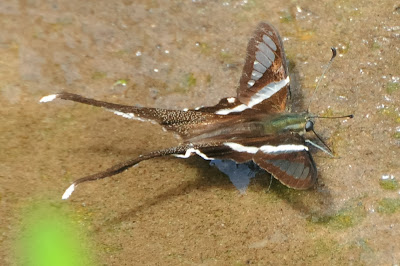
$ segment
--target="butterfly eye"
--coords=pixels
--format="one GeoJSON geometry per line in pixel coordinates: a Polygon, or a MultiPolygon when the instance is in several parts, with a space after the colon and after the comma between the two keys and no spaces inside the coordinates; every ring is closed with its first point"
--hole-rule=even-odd
{"type": "Polygon", "coordinates": [[[307,132],[313,130],[314,123],[311,121],[307,121],[305,127],[305,129],[307,132]]]}

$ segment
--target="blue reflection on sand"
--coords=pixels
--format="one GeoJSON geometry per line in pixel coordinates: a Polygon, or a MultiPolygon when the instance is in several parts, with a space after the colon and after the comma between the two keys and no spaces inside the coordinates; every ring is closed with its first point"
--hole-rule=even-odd
{"type": "Polygon", "coordinates": [[[221,160],[217,159],[210,161],[210,165],[218,168],[222,172],[227,175],[236,188],[240,191],[241,194],[245,193],[246,190],[250,182],[250,179],[254,177],[261,169],[253,161],[239,164],[231,160],[221,160]]]}

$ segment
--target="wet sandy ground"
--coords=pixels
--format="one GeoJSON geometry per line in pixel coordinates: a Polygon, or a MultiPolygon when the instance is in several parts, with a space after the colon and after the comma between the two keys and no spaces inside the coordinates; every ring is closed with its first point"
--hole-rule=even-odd
{"type": "Polygon", "coordinates": [[[217,265],[342,264],[365,265],[396,265],[400,263],[400,197],[399,192],[400,166],[400,5],[394,1],[331,1],[327,3],[312,1],[125,1],[28,1],[6,0],[0,4],[0,265],[16,264],[21,259],[15,252],[15,244],[23,235],[26,212],[42,205],[55,215],[63,211],[79,229],[76,239],[88,239],[84,253],[91,253],[97,265],[166,265],[189,264],[217,265]],[[181,108],[216,104],[220,98],[235,95],[248,40],[256,25],[263,20],[271,22],[281,32],[289,61],[297,108],[304,109],[324,66],[331,56],[330,46],[338,47],[339,55],[324,80],[311,106],[311,111],[318,114],[355,114],[354,120],[318,120],[316,129],[333,149],[338,158],[332,159],[318,151],[314,155],[319,171],[319,187],[314,190],[300,192],[285,188],[275,181],[269,190],[269,176],[260,175],[253,179],[246,195],[240,195],[227,178],[200,158],[181,159],[165,158],[147,161],[115,177],[80,186],[68,201],[61,201],[61,195],[73,180],[149,151],[176,145],[178,140],[155,125],[127,120],[102,110],[68,102],[37,103],[42,96],[64,90],[103,100],[125,104],[169,108],[181,108]]]}

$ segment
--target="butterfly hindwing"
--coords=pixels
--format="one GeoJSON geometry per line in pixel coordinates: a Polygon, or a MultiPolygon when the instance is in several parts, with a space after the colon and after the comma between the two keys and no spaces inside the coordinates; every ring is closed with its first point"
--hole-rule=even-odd
{"type": "Polygon", "coordinates": [[[311,187],[316,183],[317,177],[317,172],[315,164],[311,155],[305,145],[299,145],[288,147],[277,152],[272,151],[268,152],[260,150],[255,156],[254,160],[256,164],[271,174],[282,183],[288,187],[296,189],[307,189],[311,187]]]}
{"type": "Polygon", "coordinates": [[[311,187],[316,183],[317,177],[317,170],[315,164],[303,137],[298,134],[289,133],[276,136],[271,135],[257,138],[247,139],[239,139],[231,141],[210,143],[193,146],[190,151],[185,157],[196,154],[207,160],[222,159],[228,159],[239,163],[243,163],[251,161],[255,162],[259,167],[270,173],[283,184],[289,187],[297,189],[307,189],[311,187]]]}

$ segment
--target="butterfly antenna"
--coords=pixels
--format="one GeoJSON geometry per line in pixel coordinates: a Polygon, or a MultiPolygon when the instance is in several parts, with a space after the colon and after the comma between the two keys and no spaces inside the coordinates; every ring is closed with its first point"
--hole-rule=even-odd
{"type": "Polygon", "coordinates": [[[320,78],[319,79],[315,89],[311,97],[310,96],[310,101],[307,108],[307,112],[309,112],[309,110],[312,100],[313,100],[317,90],[318,89],[321,82],[325,74],[329,68],[332,63],[334,58],[335,58],[337,53],[336,48],[332,47],[331,48],[332,52],[332,56],[330,60],[326,66],[320,78]]]}

